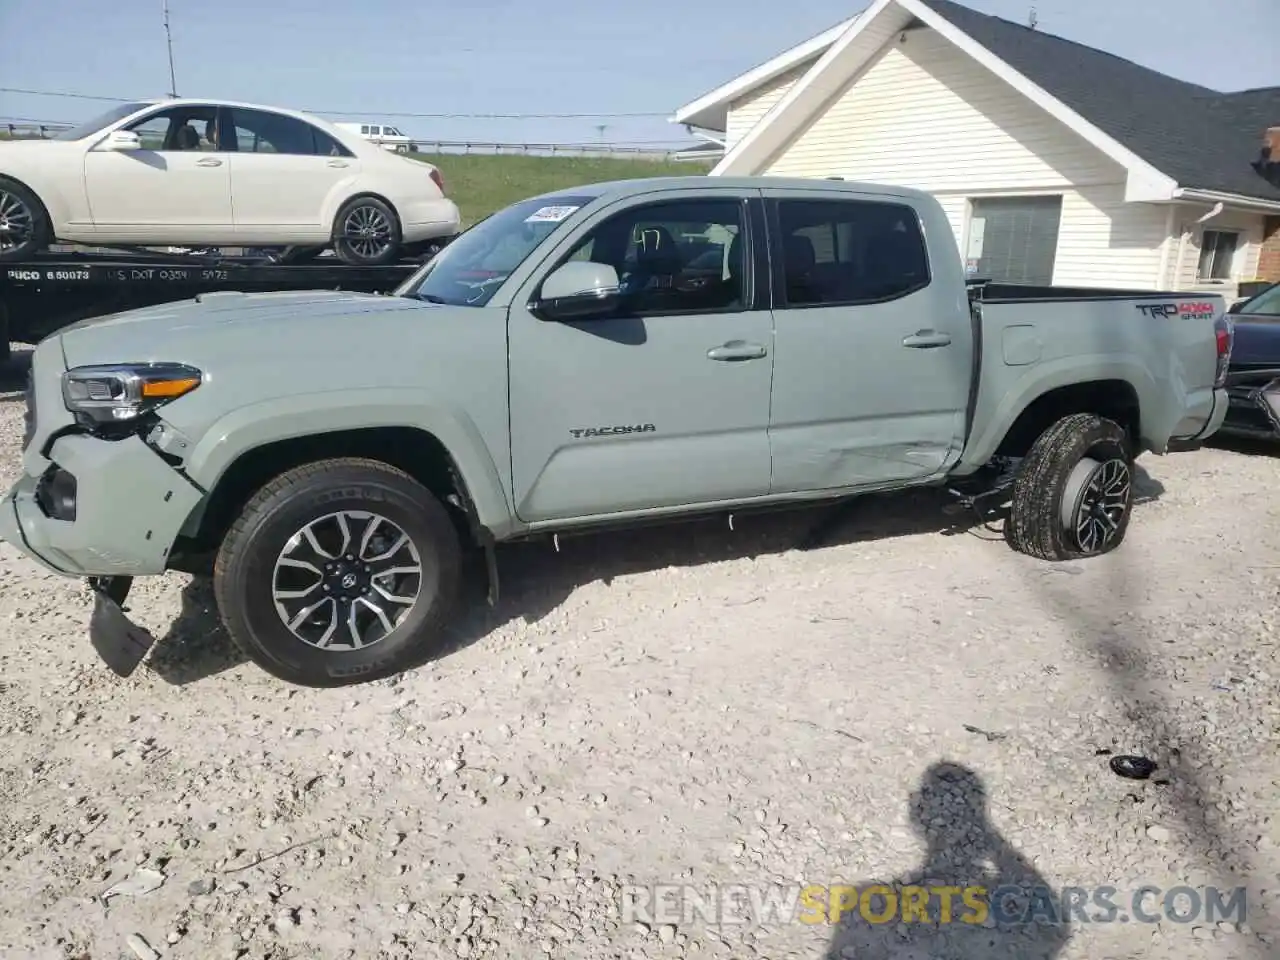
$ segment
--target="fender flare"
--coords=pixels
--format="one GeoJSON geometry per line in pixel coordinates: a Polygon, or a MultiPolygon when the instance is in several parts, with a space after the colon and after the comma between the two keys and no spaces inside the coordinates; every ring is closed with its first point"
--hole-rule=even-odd
{"type": "MultiPolygon", "coordinates": [[[[1133,358],[1110,355],[1091,356],[1073,356],[1028,367],[1026,374],[1005,390],[994,408],[986,408],[980,397],[975,421],[986,424],[985,430],[971,438],[963,458],[963,463],[981,465],[989,461],[1021,414],[1041,397],[1057,389],[1094,381],[1114,380],[1129,383],[1137,396],[1142,417],[1141,434],[1158,449],[1166,442],[1175,424],[1158,422],[1155,417],[1160,408],[1157,384],[1150,372],[1141,362],[1133,358]],[[1091,375],[1082,379],[1081,372],[1086,371],[1091,375]]],[[[1176,384],[1181,399],[1185,399],[1185,389],[1176,384]]]]}
{"type": "Polygon", "coordinates": [[[226,414],[209,427],[185,459],[186,476],[206,490],[211,492],[235,461],[251,451],[276,442],[332,432],[393,427],[419,430],[433,435],[450,455],[475,509],[480,524],[499,540],[516,523],[501,474],[478,427],[464,412],[434,402],[426,393],[402,388],[304,394],[252,403],[226,414]]]}

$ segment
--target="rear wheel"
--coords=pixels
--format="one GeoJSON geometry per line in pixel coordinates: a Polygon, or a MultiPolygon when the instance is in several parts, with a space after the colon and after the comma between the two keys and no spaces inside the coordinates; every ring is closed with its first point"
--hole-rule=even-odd
{"type": "Polygon", "coordinates": [[[47,214],[42,203],[28,188],[14,181],[0,177],[0,262],[23,262],[48,246],[51,241],[51,229],[47,214]]]}
{"type": "Polygon", "coordinates": [[[456,603],[460,586],[461,551],[457,531],[439,500],[407,474],[378,461],[352,458],[324,461],[295,468],[269,483],[249,502],[223,542],[214,565],[214,588],[222,618],[234,642],[253,662],[280,679],[310,687],[334,687],[386,677],[420,664],[436,649],[456,603]]]}
{"type": "Polygon", "coordinates": [[[1004,532],[1013,549],[1045,560],[1058,561],[1101,555],[1118,547],[1126,535],[1132,508],[1132,457],[1128,436],[1120,424],[1093,414],[1081,413],[1060,419],[1040,436],[1023,462],[1013,489],[1012,509],[1004,532]]]}
{"type": "Polygon", "coordinates": [[[340,210],[334,224],[334,249],[340,259],[346,264],[368,266],[385,265],[396,261],[401,254],[402,235],[398,217],[388,204],[374,197],[365,196],[348,201],[340,210]]]}

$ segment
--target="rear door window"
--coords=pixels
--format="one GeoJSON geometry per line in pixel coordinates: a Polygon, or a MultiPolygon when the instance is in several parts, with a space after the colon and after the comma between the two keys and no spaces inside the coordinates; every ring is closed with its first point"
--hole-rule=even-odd
{"type": "Polygon", "coordinates": [[[267,111],[234,108],[230,111],[231,125],[235,133],[236,151],[243,153],[268,153],[301,156],[339,156],[350,154],[329,135],[310,124],[296,118],[267,111]]]}
{"type": "Polygon", "coordinates": [[[783,199],[776,202],[776,228],[780,252],[779,283],[785,307],[848,305],[883,302],[904,297],[927,287],[931,278],[926,247],[916,210],[904,203],[842,198],[838,199],[783,199]]]}

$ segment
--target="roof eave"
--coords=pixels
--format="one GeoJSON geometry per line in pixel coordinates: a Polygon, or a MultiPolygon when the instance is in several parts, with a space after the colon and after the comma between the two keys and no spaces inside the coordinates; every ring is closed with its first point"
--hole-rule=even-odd
{"type": "MultiPolygon", "coordinates": [[[[798,123],[776,123],[797,102],[815,111],[839,85],[823,75],[830,72],[853,42],[884,16],[905,23],[914,18],[938,33],[1127,170],[1126,199],[1134,202],[1168,200],[1178,183],[1031,81],[920,0],[877,0],[829,46],[822,56],[757,124],[743,136],[710,173],[717,175],[754,173],[799,128],[798,123]]],[[[843,77],[855,76],[874,52],[866,51],[845,65],[843,77]]]]}
{"type": "Polygon", "coordinates": [[[808,60],[820,55],[859,18],[860,14],[845,20],[820,34],[790,48],[676,110],[669,122],[690,124],[716,129],[725,129],[729,104],[808,60]]]}
{"type": "Polygon", "coordinates": [[[1216,203],[1267,213],[1280,213],[1280,200],[1236,194],[1206,189],[1187,187],[1177,187],[1173,192],[1171,199],[1182,201],[1216,203]]]}
{"type": "MultiPolygon", "coordinates": [[[[756,124],[741,137],[712,171],[710,175],[750,175],[758,172],[758,167],[777,149],[790,133],[789,129],[778,130],[775,121],[786,116],[793,105],[800,104],[809,111],[819,108],[829,97],[826,88],[831,85],[827,75],[832,64],[842,60],[852,43],[874,26],[882,23],[882,14],[897,0],[876,0],[854,21],[850,22],[839,36],[829,44],[818,59],[756,124]]],[[[900,13],[903,26],[908,20],[900,13]]]]}

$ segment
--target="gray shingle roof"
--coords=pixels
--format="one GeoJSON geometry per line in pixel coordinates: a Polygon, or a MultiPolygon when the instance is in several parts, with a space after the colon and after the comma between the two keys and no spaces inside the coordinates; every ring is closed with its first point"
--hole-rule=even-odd
{"type": "Polygon", "coordinates": [[[1280,124],[1280,87],[1228,93],[1181,81],[1114,55],[977,11],[949,0],[922,0],[929,7],[982,46],[1093,125],[1184,187],[1237,194],[1280,201],[1280,189],[1270,184],[1249,166],[1259,155],[1264,129],[1280,124]]]}

